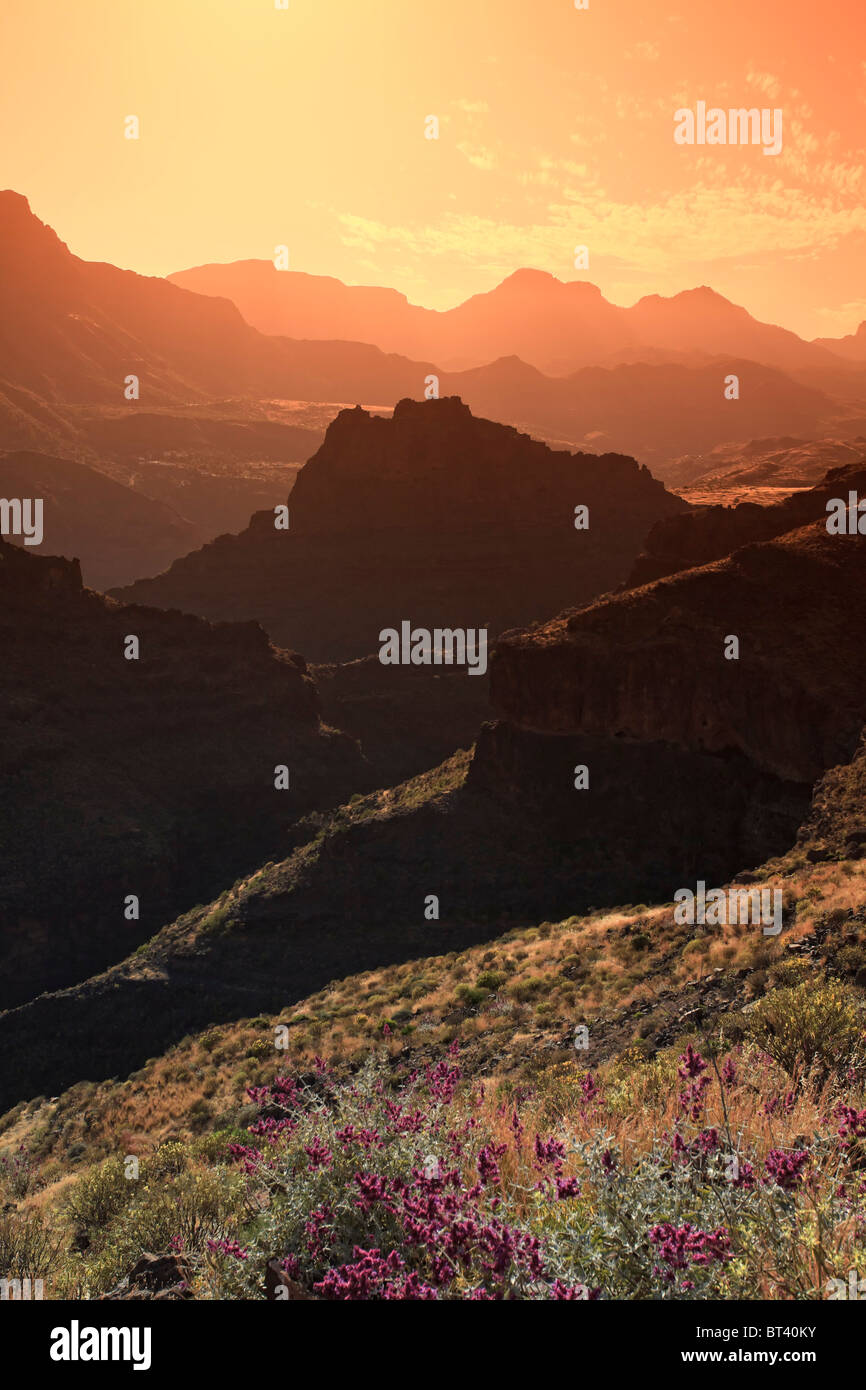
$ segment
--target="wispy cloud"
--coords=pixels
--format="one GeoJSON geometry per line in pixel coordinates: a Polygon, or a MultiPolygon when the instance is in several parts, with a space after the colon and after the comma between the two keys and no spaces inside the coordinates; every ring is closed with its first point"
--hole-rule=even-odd
{"type": "Polygon", "coordinates": [[[485,147],[472,145],[468,142],[459,142],[456,148],[474,167],[485,170],[491,170],[496,167],[496,160],[492,151],[485,147]]]}

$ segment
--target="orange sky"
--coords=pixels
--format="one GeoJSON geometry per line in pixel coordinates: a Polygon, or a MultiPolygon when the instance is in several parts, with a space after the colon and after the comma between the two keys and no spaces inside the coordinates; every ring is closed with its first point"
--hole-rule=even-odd
{"type": "Polygon", "coordinates": [[[808,335],[849,333],[866,314],[866,7],[863,0],[680,0],[591,0],[588,12],[565,0],[292,0],[285,12],[267,0],[3,0],[0,27],[5,76],[0,91],[0,186],[17,189],[79,255],[158,275],[206,261],[272,256],[276,243],[289,245],[292,268],[396,287],[416,302],[443,308],[527,265],[594,282],[618,304],[707,282],[757,315],[808,335]],[[673,142],[673,111],[700,100],[719,106],[782,107],[785,145],[777,158],[752,147],[680,147],[673,142]],[[133,113],[141,119],[141,140],[123,139],[123,119],[133,113]],[[574,271],[573,247],[590,246],[590,270],[574,271]],[[424,140],[424,118],[440,117],[440,140],[424,140]]]}

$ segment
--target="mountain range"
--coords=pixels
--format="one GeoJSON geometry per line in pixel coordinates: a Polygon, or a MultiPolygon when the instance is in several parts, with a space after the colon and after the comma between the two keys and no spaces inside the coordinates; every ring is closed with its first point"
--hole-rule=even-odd
{"type": "Polygon", "coordinates": [[[564,282],[547,272],[529,269],[515,271],[491,291],[473,296],[450,310],[438,311],[415,306],[394,289],[346,285],[334,278],[275,268],[273,261],[246,261],[198,266],[166,277],[183,288],[234,302],[248,323],[267,334],[316,339],[347,339],[372,343],[383,351],[434,361],[451,371],[480,366],[511,354],[550,376],[568,375],[584,367],[640,361],[657,363],[728,355],[791,371],[839,369],[838,356],[863,361],[866,351],[852,352],[848,339],[807,342],[788,330],[761,322],[705,285],[667,297],[649,294],[627,309],[608,302],[594,284],[580,280],[564,282]]]}
{"type": "MultiPolygon", "coordinates": [[[[496,289],[442,315],[410,306],[395,292],[358,289],[308,277],[285,282],[304,309],[267,325],[292,330],[292,336],[272,336],[251,326],[234,303],[172,282],[78,259],[33,213],[20,193],[0,192],[0,286],[6,311],[0,329],[0,424],[7,447],[93,461],[105,436],[104,414],[150,417],[150,429],[136,426],[142,449],[159,447],[157,412],[173,406],[204,418],[230,399],[242,417],[270,402],[360,404],[391,409],[400,399],[425,397],[431,376],[438,378],[440,396],[457,395],[476,413],[573,447],[633,453],[663,474],[666,460],[723,443],[786,433],[855,435],[866,431],[866,379],[859,361],[754,318],[706,287],[665,299],[652,295],[629,309],[618,309],[585,282],[563,283],[539,271],[518,271],[496,289]],[[377,338],[380,295],[382,323],[407,318],[428,327],[418,336],[381,342],[345,338],[347,333],[377,338]],[[725,378],[733,373],[741,378],[739,400],[724,398],[725,378]],[[129,377],[138,377],[138,399],[124,397],[129,377]]],[[[271,268],[265,279],[273,290],[294,274],[271,268]]],[[[201,290],[212,278],[185,271],[201,290]]]]}

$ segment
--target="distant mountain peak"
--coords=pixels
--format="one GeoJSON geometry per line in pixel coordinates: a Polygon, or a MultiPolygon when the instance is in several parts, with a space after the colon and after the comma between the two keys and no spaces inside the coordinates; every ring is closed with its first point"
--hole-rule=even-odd
{"type": "Polygon", "coordinates": [[[500,290],[515,289],[526,289],[530,290],[549,289],[554,286],[560,286],[564,283],[550,272],[534,268],[524,267],[513,272],[500,282],[496,288],[500,290]]]}
{"type": "Polygon", "coordinates": [[[43,222],[34,214],[26,197],[13,189],[0,190],[0,244],[6,264],[0,268],[7,272],[17,273],[21,262],[33,261],[46,254],[52,254],[57,258],[72,258],[69,249],[52,228],[43,222]],[[14,264],[7,263],[14,257],[14,264]]]}
{"type": "Polygon", "coordinates": [[[4,211],[8,208],[22,207],[32,217],[29,201],[26,196],[11,189],[4,189],[0,191],[0,206],[4,211]]]}
{"type": "Polygon", "coordinates": [[[651,294],[642,297],[635,307],[648,306],[693,305],[719,307],[741,314],[747,314],[746,310],[731,301],[708,285],[702,285],[679,291],[671,295],[651,294]]]}

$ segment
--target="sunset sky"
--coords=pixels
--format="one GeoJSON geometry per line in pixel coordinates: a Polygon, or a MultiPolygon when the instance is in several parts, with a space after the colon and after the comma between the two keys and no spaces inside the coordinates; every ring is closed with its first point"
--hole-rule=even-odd
{"type": "Polygon", "coordinates": [[[416,302],[443,309],[525,265],[595,282],[617,304],[706,283],[756,314],[810,336],[852,332],[866,315],[866,11],[862,0],[674,0],[591,0],[587,12],[564,0],[295,0],[282,12],[269,0],[48,0],[3,0],[0,185],[18,190],[78,255],[157,275],[209,261],[272,257],[275,244],[289,245],[291,268],[400,289],[416,302]],[[683,147],[673,143],[674,110],[701,101],[720,106],[781,107],[785,144],[776,158],[755,147],[683,147]],[[586,243],[591,254],[588,272],[573,269],[574,246],[586,243]],[[123,138],[125,116],[141,119],[140,140],[123,138]],[[423,138],[427,115],[440,118],[439,141],[423,138]]]}

